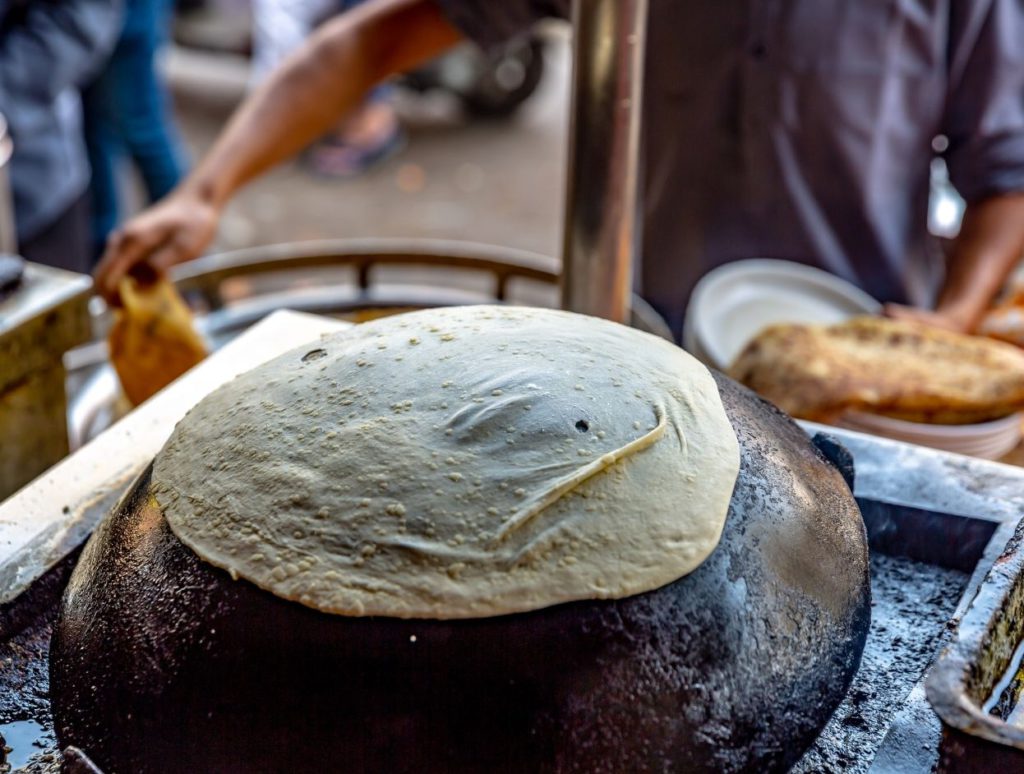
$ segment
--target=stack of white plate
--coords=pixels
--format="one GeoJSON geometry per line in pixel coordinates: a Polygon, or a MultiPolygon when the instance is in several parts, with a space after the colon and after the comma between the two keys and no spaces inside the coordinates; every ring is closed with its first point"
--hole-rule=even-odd
{"type": "MultiPolygon", "coordinates": [[[[710,272],[696,286],[689,303],[684,330],[684,348],[709,365],[722,370],[727,369],[749,341],[767,326],[780,323],[835,324],[857,315],[881,313],[881,304],[855,286],[823,271],[787,261],[764,259],[753,259],[730,263],[710,272]]],[[[1015,415],[990,422],[968,425],[937,425],[909,422],[850,411],[837,423],[849,429],[971,456],[992,459],[1003,457],[1020,443],[1022,416],[1015,415]]]]}
{"type": "Polygon", "coordinates": [[[684,348],[706,363],[718,369],[727,369],[749,341],[767,326],[780,323],[835,324],[854,316],[881,313],[881,304],[855,286],[824,271],[788,261],[765,259],[750,259],[727,264],[710,272],[701,279],[691,295],[684,327],[684,348]]]}
{"type": "Polygon", "coordinates": [[[853,430],[882,436],[906,442],[985,459],[998,459],[1004,457],[1021,442],[1022,415],[1015,414],[989,422],[964,425],[940,425],[911,422],[859,412],[847,412],[838,420],[837,425],[853,430]]]}

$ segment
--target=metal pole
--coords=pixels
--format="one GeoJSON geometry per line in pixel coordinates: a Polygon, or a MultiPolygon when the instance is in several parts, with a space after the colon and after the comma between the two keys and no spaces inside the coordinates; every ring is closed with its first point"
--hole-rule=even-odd
{"type": "Polygon", "coordinates": [[[12,192],[10,187],[9,164],[13,149],[13,145],[7,130],[6,120],[0,114],[0,254],[12,254],[17,252],[17,242],[15,229],[12,192]]]}
{"type": "Polygon", "coordinates": [[[573,8],[574,46],[573,83],[563,253],[562,302],[565,309],[624,322],[629,320],[633,260],[639,238],[637,219],[638,156],[647,0],[575,0],[573,8]]]}

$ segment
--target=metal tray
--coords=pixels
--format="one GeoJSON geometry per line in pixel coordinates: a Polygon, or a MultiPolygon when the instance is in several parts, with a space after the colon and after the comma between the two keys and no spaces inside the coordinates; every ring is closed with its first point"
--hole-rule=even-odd
{"type": "Polygon", "coordinates": [[[928,699],[945,724],[938,769],[947,772],[984,769],[988,771],[1024,771],[1024,705],[1021,701],[1024,677],[1021,660],[1024,651],[1024,528],[1022,524],[1008,542],[964,616],[957,632],[932,671],[926,687],[928,699]]]}

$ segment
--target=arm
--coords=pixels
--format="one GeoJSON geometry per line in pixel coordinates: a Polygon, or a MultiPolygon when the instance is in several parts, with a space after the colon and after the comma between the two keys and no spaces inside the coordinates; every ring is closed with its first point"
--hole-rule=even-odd
{"type": "Polygon", "coordinates": [[[950,322],[955,329],[970,332],[976,329],[990,303],[1000,291],[1009,275],[1024,255],[1024,192],[990,197],[968,206],[948,263],[947,277],[936,307],[936,313],[950,322]]]}
{"type": "Polygon", "coordinates": [[[1024,193],[990,196],[967,207],[960,232],[955,241],[947,265],[947,275],[934,311],[918,309],[891,304],[886,306],[886,314],[899,319],[908,319],[959,332],[974,332],[991,303],[1004,285],[1010,274],[1024,255],[1024,193]]]}
{"type": "Polygon", "coordinates": [[[447,21],[435,0],[372,0],[326,24],[241,106],[206,157],[172,195],[126,224],[123,230],[113,236],[96,272],[97,290],[115,302],[117,283],[137,264],[147,262],[158,272],[198,256],[213,238],[221,210],[240,187],[274,165],[289,158],[332,127],[345,113],[354,108],[373,85],[393,74],[411,69],[437,55],[459,41],[462,35],[447,21]]]}
{"type": "Polygon", "coordinates": [[[886,310],[895,316],[909,317],[959,331],[973,331],[1018,261],[1024,256],[1024,69],[1021,65],[1021,42],[1024,38],[1024,9],[1019,0],[961,0],[951,4],[948,74],[949,86],[943,131],[950,143],[946,159],[952,181],[969,204],[947,265],[947,275],[934,312],[893,308],[886,310]]]}

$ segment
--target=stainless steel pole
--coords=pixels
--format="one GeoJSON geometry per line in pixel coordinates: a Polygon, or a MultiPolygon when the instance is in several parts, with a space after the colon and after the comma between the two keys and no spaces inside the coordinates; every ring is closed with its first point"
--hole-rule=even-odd
{"type": "Polygon", "coordinates": [[[644,42],[648,7],[647,0],[575,0],[573,8],[574,48],[573,83],[563,253],[562,302],[565,309],[624,322],[628,322],[633,260],[639,239],[637,206],[639,133],[644,57],[644,42]]]}
{"type": "Polygon", "coordinates": [[[7,125],[2,115],[0,115],[0,254],[6,253],[11,254],[16,253],[17,249],[13,205],[13,195],[10,187],[9,164],[13,149],[12,141],[7,131],[7,125]]]}

